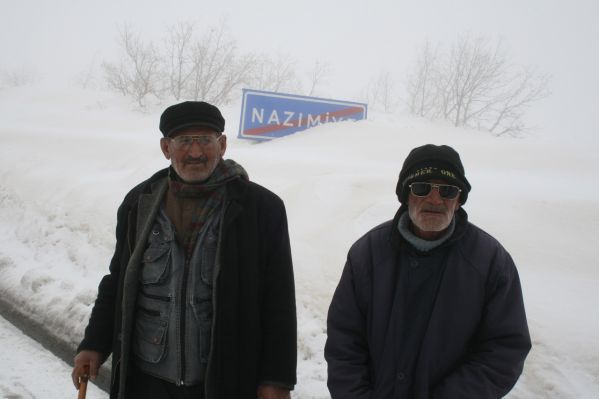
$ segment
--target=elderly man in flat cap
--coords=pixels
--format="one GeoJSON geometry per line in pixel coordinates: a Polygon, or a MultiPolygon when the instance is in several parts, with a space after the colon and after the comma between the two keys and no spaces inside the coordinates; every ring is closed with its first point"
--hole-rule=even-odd
{"type": "Polygon", "coordinates": [[[471,189],[458,153],[450,147],[429,144],[413,149],[403,164],[396,190],[401,205],[394,219],[375,227],[351,246],[341,278],[329,308],[325,357],[328,363],[328,385],[332,398],[411,398],[418,399],[497,398],[506,395],[518,380],[531,345],[518,273],[510,255],[494,238],[469,222],[463,207],[471,189]]]}
{"type": "Polygon", "coordinates": [[[270,191],[250,181],[245,170],[234,161],[223,159],[227,146],[227,137],[223,134],[225,121],[218,108],[205,102],[184,102],[167,108],[160,118],[160,147],[170,165],[135,187],[127,194],[117,213],[116,246],[109,273],[100,282],[98,294],[83,340],[79,346],[72,375],[74,384],[78,388],[82,378],[95,377],[101,364],[112,354],[111,399],[124,398],[162,399],[167,398],[221,399],[246,398],[273,399],[289,398],[296,381],[296,318],[294,282],[286,213],[282,200],[270,191]]]}

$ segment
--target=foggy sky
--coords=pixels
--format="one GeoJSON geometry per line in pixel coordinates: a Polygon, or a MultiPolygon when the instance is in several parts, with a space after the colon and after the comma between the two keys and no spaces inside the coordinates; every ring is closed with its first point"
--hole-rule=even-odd
{"type": "Polygon", "coordinates": [[[117,1],[37,0],[2,1],[0,19],[0,72],[20,68],[31,70],[43,80],[68,81],[85,69],[116,57],[117,27],[126,23],[149,39],[159,39],[165,35],[166,27],[180,21],[196,21],[201,26],[214,26],[224,19],[242,51],[283,52],[297,60],[301,72],[318,60],[331,66],[331,73],[324,88],[329,96],[350,100],[380,71],[389,71],[400,86],[419,46],[426,40],[451,44],[460,34],[485,35],[493,39],[501,39],[513,62],[520,65],[534,65],[541,72],[551,75],[552,96],[535,106],[530,115],[533,124],[541,127],[542,131],[586,137],[599,134],[599,53],[596,48],[599,37],[599,2],[595,0],[505,0],[500,2],[484,0],[388,0],[360,1],[353,0],[285,1],[281,0],[227,1],[186,0],[170,2],[151,0],[117,1]]]}

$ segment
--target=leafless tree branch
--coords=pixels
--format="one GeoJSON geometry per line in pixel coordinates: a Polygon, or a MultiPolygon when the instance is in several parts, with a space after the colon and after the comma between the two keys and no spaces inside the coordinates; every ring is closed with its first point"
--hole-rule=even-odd
{"type": "Polygon", "coordinates": [[[122,52],[122,57],[119,63],[103,63],[103,67],[106,81],[109,87],[118,91],[125,95],[133,96],[140,108],[146,108],[145,99],[150,94],[157,95],[158,89],[158,79],[159,57],[157,51],[152,43],[146,43],[127,26],[124,26],[119,33],[119,42],[122,52]]]}
{"type": "Polygon", "coordinates": [[[414,70],[408,77],[407,84],[408,99],[407,104],[409,111],[416,115],[433,119],[442,119],[451,121],[455,126],[467,126],[487,130],[497,135],[508,134],[517,135],[525,129],[523,119],[526,109],[533,103],[549,95],[549,78],[541,75],[530,68],[518,73],[514,73],[503,50],[501,41],[493,43],[488,39],[480,37],[461,36],[447,54],[439,54],[437,50],[432,51],[430,43],[426,43],[419,57],[414,70]]]}

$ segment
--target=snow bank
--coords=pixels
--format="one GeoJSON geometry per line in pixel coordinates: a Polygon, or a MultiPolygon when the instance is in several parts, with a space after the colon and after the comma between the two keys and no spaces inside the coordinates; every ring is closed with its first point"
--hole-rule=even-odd
{"type": "MultiPolygon", "coordinates": [[[[599,398],[599,299],[596,248],[599,236],[599,188],[594,183],[599,170],[593,148],[564,139],[549,139],[539,135],[525,139],[496,138],[477,131],[463,130],[398,115],[371,114],[368,121],[326,125],[271,142],[257,144],[236,138],[239,106],[225,107],[229,142],[226,157],[234,159],[247,169],[251,179],[273,190],[284,199],[288,213],[296,277],[299,338],[299,381],[294,398],[328,398],[323,348],[326,337],[326,313],[350,244],[372,227],[392,217],[398,205],[393,189],[404,158],[413,147],[427,143],[450,144],[460,152],[473,190],[465,207],[472,221],[498,238],[511,253],[520,271],[534,346],[522,376],[510,398],[599,398]]],[[[121,98],[101,92],[56,91],[39,88],[0,90],[2,116],[0,158],[0,294],[15,303],[24,313],[44,324],[52,333],[75,345],[80,340],[94,301],[98,282],[105,273],[113,250],[116,209],[127,190],[167,164],[159,149],[158,118],[163,106],[157,106],[142,114],[121,98]]]]}

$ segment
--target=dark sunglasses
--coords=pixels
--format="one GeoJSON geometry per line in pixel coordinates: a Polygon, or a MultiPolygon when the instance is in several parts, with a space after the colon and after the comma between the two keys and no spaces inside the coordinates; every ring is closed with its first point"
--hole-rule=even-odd
{"type": "Polygon", "coordinates": [[[444,184],[440,184],[425,182],[414,182],[409,185],[412,194],[417,197],[425,197],[429,195],[432,191],[433,187],[437,189],[441,198],[446,199],[455,199],[459,195],[462,190],[458,187],[453,185],[444,184]]]}

